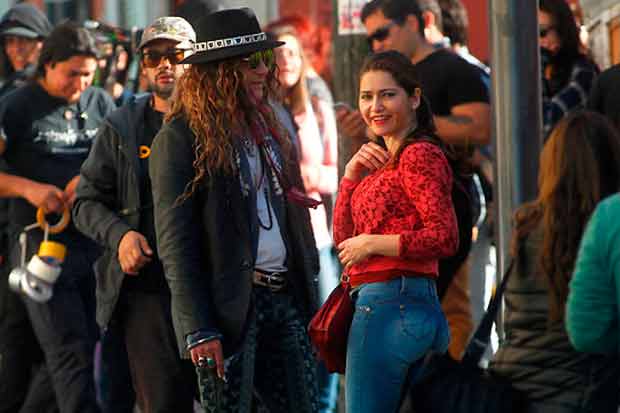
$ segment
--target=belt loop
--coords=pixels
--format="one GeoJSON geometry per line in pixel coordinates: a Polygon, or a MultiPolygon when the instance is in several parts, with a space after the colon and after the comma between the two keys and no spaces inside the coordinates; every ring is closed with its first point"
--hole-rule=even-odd
{"type": "Polygon", "coordinates": [[[401,283],[400,294],[403,295],[406,293],[406,278],[405,276],[401,276],[400,279],[401,283]]]}

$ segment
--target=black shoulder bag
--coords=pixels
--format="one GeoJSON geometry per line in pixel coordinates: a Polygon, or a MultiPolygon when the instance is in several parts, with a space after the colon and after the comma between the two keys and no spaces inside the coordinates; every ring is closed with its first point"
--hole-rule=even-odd
{"type": "Polygon", "coordinates": [[[490,341],[491,329],[496,318],[505,288],[514,264],[513,258],[506,271],[499,287],[491,299],[484,317],[467,347],[463,358],[460,362],[438,353],[429,354],[425,360],[421,379],[407,389],[405,400],[401,406],[400,413],[512,413],[521,412],[526,399],[511,386],[510,382],[493,374],[489,371],[478,366],[480,360],[490,341]]]}

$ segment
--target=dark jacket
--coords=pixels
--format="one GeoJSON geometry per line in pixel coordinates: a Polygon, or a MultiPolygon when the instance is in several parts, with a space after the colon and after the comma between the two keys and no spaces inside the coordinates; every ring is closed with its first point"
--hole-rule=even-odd
{"type": "Polygon", "coordinates": [[[550,323],[548,319],[549,303],[547,279],[538,271],[538,259],[542,246],[542,232],[540,228],[529,235],[523,246],[509,280],[505,296],[505,338],[490,365],[491,369],[500,375],[508,378],[517,389],[522,391],[528,397],[532,404],[529,411],[559,413],[580,412],[617,413],[617,361],[601,356],[580,353],[573,349],[570,343],[562,320],[550,323]]]}
{"type": "Polygon", "coordinates": [[[111,114],[100,127],[89,155],[81,168],[81,178],[76,190],[76,199],[72,213],[75,226],[83,233],[105,247],[103,253],[94,265],[97,279],[97,322],[102,327],[107,326],[116,305],[124,277],[117,255],[119,242],[128,231],[138,229],[140,221],[140,196],[138,148],[137,142],[141,141],[141,135],[144,131],[144,116],[146,107],[150,100],[150,95],[141,95],[111,114]]]}
{"type": "MultiPolygon", "coordinates": [[[[194,176],[194,136],[183,119],[176,119],[163,126],[153,142],[149,167],[153,191],[154,211],[159,254],[171,292],[173,321],[182,355],[187,357],[186,337],[199,331],[209,331],[222,334],[225,355],[234,353],[242,337],[251,302],[252,281],[258,233],[255,198],[243,196],[239,174],[227,175],[220,171],[214,171],[206,178],[198,191],[186,200],[177,203],[178,197],[183,194],[188,183],[194,176]]],[[[280,212],[274,208],[286,247],[289,286],[304,317],[308,320],[317,308],[317,288],[318,258],[308,210],[286,201],[284,211],[280,212]]],[[[304,187],[297,167],[292,182],[299,187],[304,187]]]]}

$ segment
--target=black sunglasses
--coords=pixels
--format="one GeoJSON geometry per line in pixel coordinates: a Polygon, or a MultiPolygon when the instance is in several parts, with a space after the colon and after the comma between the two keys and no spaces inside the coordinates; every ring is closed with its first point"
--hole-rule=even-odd
{"type": "Polygon", "coordinates": [[[546,37],[550,31],[555,30],[555,27],[551,26],[547,27],[541,27],[539,30],[539,37],[542,38],[546,37]]]}
{"type": "Polygon", "coordinates": [[[150,68],[154,68],[158,67],[161,63],[163,58],[165,58],[169,61],[171,65],[175,65],[180,63],[185,57],[186,50],[182,49],[171,49],[163,53],[154,51],[150,51],[143,53],[142,57],[142,61],[145,67],[150,68]]]}
{"type": "Polygon", "coordinates": [[[373,41],[382,41],[386,39],[389,35],[391,28],[396,24],[395,22],[391,22],[376,30],[371,34],[367,36],[367,41],[372,50],[373,41]]]}

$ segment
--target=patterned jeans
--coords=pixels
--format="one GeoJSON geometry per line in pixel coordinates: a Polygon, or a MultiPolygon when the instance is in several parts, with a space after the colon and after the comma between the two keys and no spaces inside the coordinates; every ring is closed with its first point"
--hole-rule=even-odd
{"type": "Polygon", "coordinates": [[[264,287],[255,287],[253,293],[253,309],[250,313],[247,333],[240,352],[226,360],[226,369],[227,383],[215,379],[205,370],[199,370],[199,386],[202,405],[207,413],[249,413],[253,412],[266,413],[318,413],[318,394],[316,382],[316,361],[313,356],[304,324],[291,295],[285,292],[274,293],[264,287]]]}

